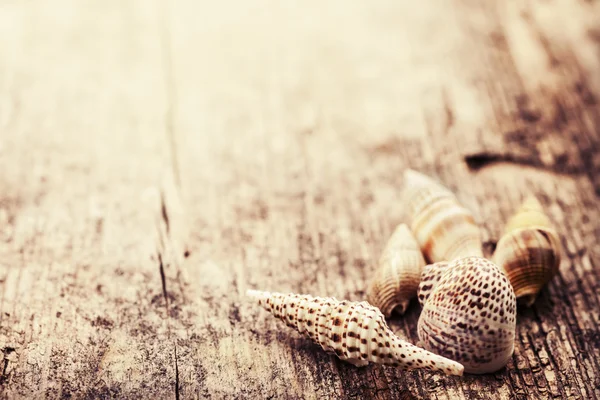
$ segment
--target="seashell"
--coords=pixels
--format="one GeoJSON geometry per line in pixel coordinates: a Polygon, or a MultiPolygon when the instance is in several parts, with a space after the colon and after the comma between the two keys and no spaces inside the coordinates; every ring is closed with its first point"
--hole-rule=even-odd
{"type": "Polygon", "coordinates": [[[409,168],[405,173],[405,181],[404,202],[411,229],[420,245],[422,252],[430,262],[447,261],[470,256],[483,257],[480,232],[472,214],[469,210],[460,205],[455,195],[446,188],[432,179],[409,168]]]}
{"type": "Polygon", "coordinates": [[[553,228],[549,219],[545,214],[541,205],[537,199],[532,196],[525,200],[518,212],[508,221],[505,233],[498,243],[493,258],[495,263],[503,269],[508,277],[514,289],[516,297],[526,305],[531,307],[543,286],[547,283],[557,274],[560,263],[561,249],[559,234],[553,228]]]}
{"type": "Polygon", "coordinates": [[[251,290],[246,294],[257,300],[260,305],[291,327],[310,338],[330,354],[336,354],[339,358],[359,367],[366,365],[370,362],[397,366],[404,370],[425,369],[443,372],[450,375],[463,375],[463,366],[456,362],[437,355],[409,343],[394,335],[387,325],[379,309],[364,302],[339,301],[334,298],[323,298],[306,295],[273,293],[251,290]]]}
{"type": "Polygon", "coordinates": [[[437,284],[440,279],[442,275],[448,268],[450,264],[449,262],[440,262],[431,264],[424,267],[421,277],[421,281],[418,288],[418,300],[423,308],[431,293],[437,284]]]}
{"type": "MultiPolygon", "coordinates": [[[[433,277],[431,281],[436,282],[424,300],[424,306],[418,322],[418,333],[421,345],[427,350],[463,364],[466,372],[476,374],[494,372],[504,367],[513,354],[516,325],[516,299],[512,286],[502,271],[493,263],[483,258],[475,257],[468,257],[450,262],[446,268],[425,268],[424,274],[430,273],[433,277]]],[[[429,283],[422,281],[422,287],[429,283]]]]}
{"type": "Polygon", "coordinates": [[[417,295],[422,269],[426,265],[419,246],[407,225],[402,223],[396,229],[389,240],[380,258],[378,268],[368,290],[367,299],[369,303],[379,308],[386,317],[390,317],[394,308],[402,315],[406,310],[411,299],[417,295]]]}

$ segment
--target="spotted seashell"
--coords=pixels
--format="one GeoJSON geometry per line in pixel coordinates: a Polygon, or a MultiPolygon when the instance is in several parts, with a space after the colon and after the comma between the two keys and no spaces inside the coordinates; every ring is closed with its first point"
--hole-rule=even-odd
{"type": "Polygon", "coordinates": [[[505,233],[498,243],[493,258],[495,263],[504,270],[514,288],[516,297],[527,306],[531,306],[534,302],[543,286],[551,280],[557,273],[560,265],[561,251],[560,239],[557,231],[553,229],[551,222],[545,214],[541,205],[535,197],[529,197],[523,204],[518,212],[508,221],[505,233]]]}
{"type": "Polygon", "coordinates": [[[440,279],[442,275],[448,268],[450,264],[449,262],[437,262],[439,263],[430,264],[424,267],[421,277],[421,280],[418,289],[418,300],[423,308],[431,293],[437,284],[440,279]]]}
{"type": "Polygon", "coordinates": [[[306,295],[273,293],[251,290],[246,293],[259,302],[257,303],[290,326],[318,343],[327,353],[335,354],[341,359],[360,367],[366,365],[370,362],[397,366],[404,370],[423,369],[443,372],[450,375],[463,375],[463,366],[456,362],[437,355],[409,343],[394,335],[387,325],[383,316],[379,310],[365,302],[338,301],[334,298],[323,298],[306,295]]]}
{"type": "Polygon", "coordinates": [[[431,262],[448,261],[469,256],[483,257],[480,232],[472,214],[469,210],[460,205],[455,195],[446,188],[432,179],[411,169],[405,171],[405,179],[404,202],[411,229],[415,236],[425,257],[431,262]]]}
{"type": "Polygon", "coordinates": [[[396,229],[389,240],[379,260],[379,266],[366,294],[368,302],[379,308],[386,317],[390,317],[394,308],[403,315],[407,308],[411,299],[416,296],[422,269],[426,265],[419,246],[407,225],[401,224],[396,229]]]}
{"type": "Polygon", "coordinates": [[[421,345],[430,351],[463,364],[466,372],[476,374],[494,372],[504,367],[513,354],[516,324],[516,298],[511,285],[504,273],[493,263],[477,256],[454,260],[444,269],[439,269],[441,276],[424,301],[424,306],[418,322],[418,333],[421,345]]]}

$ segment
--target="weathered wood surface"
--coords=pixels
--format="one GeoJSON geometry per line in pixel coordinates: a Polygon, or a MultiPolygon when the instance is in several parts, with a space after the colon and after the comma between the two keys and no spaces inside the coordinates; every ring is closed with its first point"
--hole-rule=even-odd
{"type": "MultiPolygon", "coordinates": [[[[594,399],[600,397],[600,265],[600,2],[575,0],[441,1],[246,1],[60,0],[51,2],[0,0],[0,355],[0,398],[381,398],[500,399],[551,398],[594,399]],[[247,288],[308,293],[360,301],[378,256],[394,226],[402,221],[401,176],[406,167],[422,170],[444,181],[477,216],[489,251],[524,194],[537,194],[561,231],[566,256],[559,273],[532,308],[519,311],[516,352],[505,370],[489,376],[451,378],[426,372],[402,373],[385,366],[354,367],[327,355],[243,298],[247,288]]],[[[419,307],[414,303],[405,317],[394,316],[389,323],[397,333],[415,342],[419,307]]]]}

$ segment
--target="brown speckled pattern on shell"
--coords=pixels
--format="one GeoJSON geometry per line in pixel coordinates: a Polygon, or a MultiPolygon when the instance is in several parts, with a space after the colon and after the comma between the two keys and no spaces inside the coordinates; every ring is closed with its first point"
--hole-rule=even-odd
{"type": "Polygon", "coordinates": [[[418,323],[418,332],[421,343],[427,350],[459,362],[465,366],[465,372],[478,374],[497,371],[505,365],[513,354],[516,324],[516,299],[513,289],[504,273],[493,262],[477,257],[470,257],[453,261],[443,273],[426,301],[418,323]]]}
{"type": "Polygon", "coordinates": [[[560,239],[557,232],[552,228],[550,220],[543,212],[542,205],[533,197],[529,197],[523,204],[520,209],[507,223],[507,232],[503,235],[498,243],[493,259],[496,264],[505,271],[514,289],[516,297],[526,305],[531,306],[544,285],[550,281],[557,273],[560,265],[561,251],[560,239]]]}
{"type": "Polygon", "coordinates": [[[421,281],[418,288],[418,300],[422,307],[424,306],[431,293],[439,281],[443,273],[446,271],[450,264],[449,262],[437,262],[439,263],[430,264],[424,267],[421,277],[421,281]]]}
{"type": "Polygon", "coordinates": [[[410,227],[418,242],[425,257],[431,262],[447,261],[469,256],[483,257],[480,231],[471,212],[459,204],[458,200],[455,195],[446,188],[432,179],[420,173],[409,169],[405,173],[405,188],[403,196],[407,216],[410,222],[410,227]]]}
{"type": "Polygon", "coordinates": [[[450,375],[462,375],[463,366],[458,363],[427,351],[411,344],[394,335],[387,325],[380,311],[366,302],[339,301],[334,298],[323,298],[306,295],[273,293],[249,290],[247,294],[257,300],[261,306],[283,321],[290,327],[307,336],[317,343],[328,353],[335,354],[341,359],[349,362],[356,366],[364,366],[370,362],[393,365],[405,370],[424,369],[443,372],[450,375]]]}
{"type": "Polygon", "coordinates": [[[412,298],[416,297],[422,270],[426,264],[419,246],[407,225],[402,223],[396,229],[389,240],[380,258],[378,268],[368,289],[367,298],[369,303],[379,308],[386,317],[390,317],[395,308],[399,314],[404,314],[412,298]]]}

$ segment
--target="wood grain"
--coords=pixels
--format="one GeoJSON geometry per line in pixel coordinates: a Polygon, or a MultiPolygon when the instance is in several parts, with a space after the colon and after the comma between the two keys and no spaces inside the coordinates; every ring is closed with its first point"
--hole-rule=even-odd
{"type": "MultiPolygon", "coordinates": [[[[0,240],[0,398],[276,398],[595,399],[600,397],[600,289],[598,284],[600,244],[600,2],[571,0],[380,2],[330,0],[322,2],[164,0],[19,2],[0,0],[0,240]],[[476,216],[490,254],[506,220],[526,194],[537,194],[561,232],[565,256],[559,273],[531,309],[519,309],[516,351],[507,368],[493,375],[452,378],[425,372],[403,373],[382,365],[356,368],[327,355],[244,298],[246,289],[286,291],[361,300],[387,237],[404,217],[400,198],[403,170],[409,166],[442,180],[476,216]]],[[[405,317],[393,316],[388,323],[397,334],[415,343],[420,307],[413,303],[405,317]]]]}

